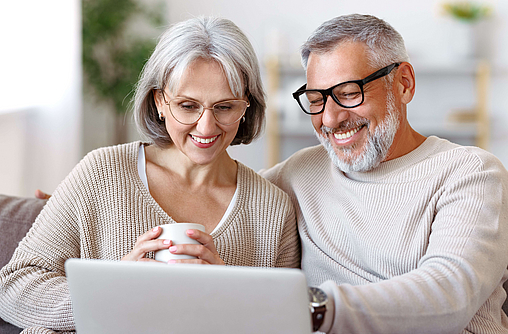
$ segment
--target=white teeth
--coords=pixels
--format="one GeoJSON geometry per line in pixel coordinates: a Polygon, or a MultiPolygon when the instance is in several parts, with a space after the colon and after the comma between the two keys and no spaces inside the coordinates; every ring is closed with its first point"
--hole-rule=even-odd
{"type": "Polygon", "coordinates": [[[218,136],[217,136],[210,138],[205,139],[203,138],[197,137],[193,135],[191,135],[194,140],[200,143],[207,144],[212,142],[216,140],[218,136]]]}
{"type": "Polygon", "coordinates": [[[345,133],[335,133],[333,134],[336,139],[345,139],[349,138],[354,135],[354,134],[360,130],[361,126],[357,128],[349,131],[345,133]]]}

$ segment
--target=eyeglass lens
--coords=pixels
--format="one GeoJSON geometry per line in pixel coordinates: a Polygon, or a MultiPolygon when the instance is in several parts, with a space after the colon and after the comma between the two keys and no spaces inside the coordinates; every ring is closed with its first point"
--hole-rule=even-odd
{"type": "MultiPolygon", "coordinates": [[[[245,112],[248,106],[248,102],[241,100],[230,100],[214,104],[212,108],[206,108],[208,109],[212,109],[215,119],[220,123],[224,125],[229,125],[234,123],[241,119],[245,112]]],[[[169,101],[170,110],[174,118],[179,122],[185,124],[193,124],[199,120],[205,108],[199,103],[195,101],[184,99],[177,99],[179,98],[169,101]]]]}
{"type": "MultiPolygon", "coordinates": [[[[342,105],[346,107],[352,107],[361,104],[363,97],[361,88],[358,84],[353,82],[348,82],[350,83],[345,83],[335,86],[332,93],[335,97],[340,103],[342,105]]],[[[311,113],[319,113],[323,108],[323,104],[325,103],[322,92],[316,91],[306,91],[304,94],[300,95],[300,102],[305,109],[311,113]]]]}

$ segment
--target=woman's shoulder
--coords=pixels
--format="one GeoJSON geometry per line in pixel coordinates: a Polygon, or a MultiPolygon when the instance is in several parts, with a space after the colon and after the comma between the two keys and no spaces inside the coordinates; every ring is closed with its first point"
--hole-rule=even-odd
{"type": "Polygon", "coordinates": [[[134,142],[104,147],[98,148],[91,151],[86,155],[84,159],[93,160],[123,160],[127,158],[137,158],[138,149],[142,143],[141,141],[134,141],[134,142]]]}
{"type": "Polygon", "coordinates": [[[130,143],[113,146],[98,148],[88,153],[73,169],[63,182],[73,184],[94,184],[98,181],[114,175],[121,173],[137,173],[137,157],[140,141],[130,143]]]}
{"type": "Polygon", "coordinates": [[[137,165],[138,154],[139,146],[143,143],[139,141],[99,148],[93,150],[86,154],[76,167],[78,169],[85,169],[90,172],[99,169],[115,170],[138,166],[137,165]]]}

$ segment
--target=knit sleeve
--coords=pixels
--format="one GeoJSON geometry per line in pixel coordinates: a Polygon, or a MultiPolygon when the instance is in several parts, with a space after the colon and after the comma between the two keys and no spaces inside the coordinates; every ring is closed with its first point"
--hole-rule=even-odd
{"type": "MultiPolygon", "coordinates": [[[[300,240],[298,234],[294,208],[289,199],[287,199],[287,213],[285,217],[280,244],[278,257],[277,257],[275,266],[277,267],[300,268],[301,257],[300,240]]],[[[286,198],[288,197],[284,194],[286,198]]]]}
{"type": "Polygon", "coordinates": [[[283,235],[280,248],[280,254],[277,260],[276,267],[286,267],[301,268],[301,245],[298,233],[297,222],[295,208],[289,195],[293,193],[281,177],[281,172],[285,167],[288,161],[285,161],[274,166],[269,169],[262,169],[257,173],[284,191],[284,195],[288,200],[288,213],[284,222],[283,235]]]}
{"type": "Polygon", "coordinates": [[[80,179],[79,174],[83,174],[79,164],[71,173],[58,187],[34,223],[32,227],[16,249],[11,260],[0,272],[0,314],[3,319],[21,328],[36,326],[61,331],[73,330],[75,326],[72,313],[71,300],[65,275],[64,263],[67,259],[80,257],[80,242],[78,220],[80,201],[78,194],[75,190],[80,179]]]}
{"type": "Polygon", "coordinates": [[[474,333],[505,333],[499,313],[496,320],[488,308],[495,307],[500,311],[503,278],[508,264],[508,187],[506,170],[496,161],[478,161],[458,161],[447,181],[436,194],[436,211],[432,212],[433,220],[425,254],[418,262],[417,268],[407,273],[374,283],[355,286],[348,284],[338,285],[330,281],[323,283],[321,287],[334,296],[335,306],[333,317],[332,333],[474,333]]]}
{"type": "Polygon", "coordinates": [[[64,334],[68,334],[75,333],[75,331],[56,332],[52,330],[42,327],[29,327],[22,331],[20,334],[64,334]]]}

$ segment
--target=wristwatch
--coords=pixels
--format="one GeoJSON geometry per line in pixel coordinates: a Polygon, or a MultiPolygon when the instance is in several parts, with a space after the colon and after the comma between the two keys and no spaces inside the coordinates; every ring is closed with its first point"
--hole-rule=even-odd
{"type": "Polygon", "coordinates": [[[314,332],[318,331],[322,324],[323,324],[326,310],[326,305],[328,301],[328,297],[324,291],[316,287],[309,287],[308,291],[309,299],[310,304],[309,305],[311,313],[313,329],[314,332]]]}

